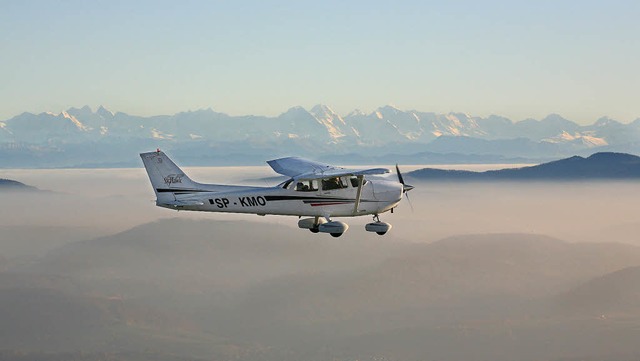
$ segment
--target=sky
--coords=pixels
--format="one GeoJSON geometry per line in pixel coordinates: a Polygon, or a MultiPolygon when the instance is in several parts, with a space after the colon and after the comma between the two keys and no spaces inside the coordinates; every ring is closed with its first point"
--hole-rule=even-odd
{"type": "Polygon", "coordinates": [[[209,107],[232,115],[277,115],[296,105],[309,109],[316,104],[327,104],[342,116],[355,109],[369,112],[389,103],[401,109],[440,112],[464,112],[475,116],[502,115],[516,121],[556,113],[582,124],[588,124],[605,115],[626,123],[640,117],[640,103],[637,98],[640,57],[640,1],[511,0],[507,1],[252,1],[126,1],[0,0],[0,121],[24,112],[57,112],[73,107],[105,105],[108,109],[139,115],[170,114],[209,107]]]}

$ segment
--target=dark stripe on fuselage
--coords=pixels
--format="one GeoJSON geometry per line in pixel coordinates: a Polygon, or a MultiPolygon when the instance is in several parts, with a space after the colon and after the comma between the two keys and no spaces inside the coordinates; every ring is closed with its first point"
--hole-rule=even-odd
{"type": "Polygon", "coordinates": [[[266,201],[274,201],[295,200],[322,200],[326,199],[335,200],[337,199],[342,200],[347,200],[349,199],[341,198],[322,197],[306,196],[265,196],[266,201]]]}
{"type": "MultiPolygon", "coordinates": [[[[277,201],[300,200],[307,204],[313,203],[315,205],[327,203],[337,204],[342,203],[354,203],[355,199],[331,197],[298,196],[293,196],[284,195],[280,196],[264,196],[266,201],[277,201]]],[[[210,190],[187,189],[156,188],[157,193],[166,193],[185,194],[207,192],[214,192],[210,190]]],[[[369,202],[380,202],[375,200],[368,200],[362,199],[360,203],[369,202]]]]}
{"type": "MultiPolygon", "coordinates": [[[[330,197],[298,196],[265,196],[266,201],[280,201],[297,200],[301,200],[305,203],[318,203],[327,202],[334,203],[336,202],[351,203],[355,202],[355,199],[345,198],[330,197]]],[[[361,202],[379,202],[374,200],[366,200],[362,199],[361,202]]]]}

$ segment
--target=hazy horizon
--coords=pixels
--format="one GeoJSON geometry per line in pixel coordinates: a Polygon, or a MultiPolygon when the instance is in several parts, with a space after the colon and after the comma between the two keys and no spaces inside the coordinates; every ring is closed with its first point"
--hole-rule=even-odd
{"type": "MultiPolygon", "coordinates": [[[[571,241],[596,241],[605,230],[617,227],[623,229],[618,241],[634,243],[634,224],[640,226],[635,217],[636,194],[640,194],[640,184],[631,181],[521,182],[423,182],[408,178],[417,187],[409,194],[415,213],[404,199],[394,214],[387,213],[381,217],[394,225],[392,237],[410,241],[417,230],[431,241],[461,234],[486,233],[530,233],[543,234],[571,241]],[[613,199],[617,200],[614,209],[609,203],[613,199]]],[[[154,201],[155,197],[143,167],[137,168],[90,169],[0,169],[0,177],[19,181],[53,193],[7,195],[10,201],[25,199],[37,201],[45,197],[54,200],[50,204],[19,208],[3,214],[0,225],[40,223],[46,226],[88,224],[100,225],[102,234],[124,230],[138,224],[165,218],[178,217],[218,220],[234,220],[273,223],[296,228],[296,217],[273,216],[261,217],[238,214],[222,214],[203,212],[178,212],[156,207],[154,201]],[[89,212],[79,212],[73,217],[75,207],[82,209],[88,206],[87,202],[97,205],[89,212]],[[55,211],[61,207],[68,207],[71,213],[55,211]],[[119,208],[128,210],[120,213],[119,208]]],[[[277,176],[267,165],[246,167],[184,167],[185,172],[192,178],[203,183],[234,184],[272,186],[279,182],[270,178],[277,176]]],[[[516,165],[437,165],[436,168],[474,170],[479,171],[520,166],[516,165]]],[[[348,233],[356,233],[360,237],[368,234],[361,229],[370,217],[345,217],[345,221],[353,226],[348,233]]],[[[423,165],[403,165],[401,169],[404,173],[425,167],[423,165]]]]}

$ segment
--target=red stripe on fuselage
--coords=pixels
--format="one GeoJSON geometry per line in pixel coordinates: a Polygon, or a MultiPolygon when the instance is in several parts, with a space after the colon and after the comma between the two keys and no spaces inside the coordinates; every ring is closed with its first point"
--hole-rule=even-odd
{"type": "Polygon", "coordinates": [[[311,203],[311,206],[315,207],[318,206],[335,205],[337,205],[348,204],[352,202],[324,202],[322,203],[311,203]]]}

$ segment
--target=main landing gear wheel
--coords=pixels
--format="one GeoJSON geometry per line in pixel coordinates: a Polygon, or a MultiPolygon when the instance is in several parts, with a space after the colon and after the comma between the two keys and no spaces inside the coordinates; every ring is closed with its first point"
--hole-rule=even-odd
{"type": "Polygon", "coordinates": [[[300,219],[298,222],[298,227],[303,229],[307,229],[313,233],[317,233],[320,232],[320,225],[327,222],[324,218],[319,217],[316,217],[312,218],[308,218],[300,219]]]}
{"type": "Polygon", "coordinates": [[[299,228],[308,229],[313,233],[319,233],[319,232],[331,234],[334,237],[339,237],[348,230],[349,227],[346,223],[338,221],[332,221],[327,217],[323,217],[317,216],[312,218],[299,219],[298,224],[299,228]]]}

